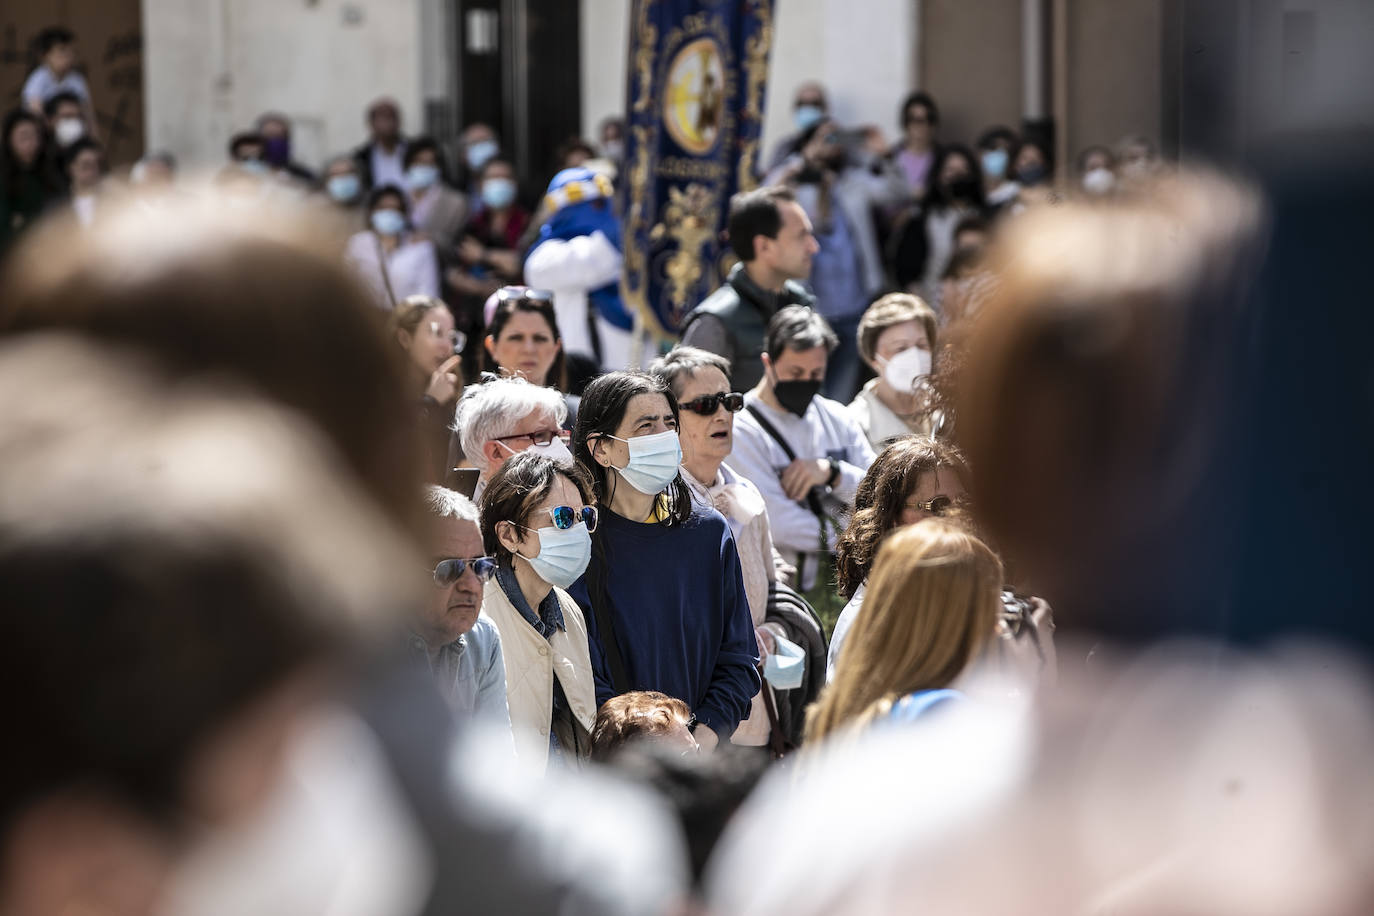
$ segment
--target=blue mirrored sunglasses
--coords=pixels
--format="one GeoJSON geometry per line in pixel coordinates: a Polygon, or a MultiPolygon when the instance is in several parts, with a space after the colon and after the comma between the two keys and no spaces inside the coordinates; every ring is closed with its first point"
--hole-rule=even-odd
{"type": "Polygon", "coordinates": [[[455,584],[469,567],[479,581],[484,582],[491,578],[498,565],[494,558],[485,556],[474,558],[452,558],[440,560],[433,570],[433,580],[436,586],[446,588],[455,584]]]}
{"type": "Polygon", "coordinates": [[[553,522],[555,528],[562,530],[570,529],[579,521],[584,522],[589,532],[595,531],[598,521],[598,510],[591,506],[584,506],[580,511],[567,506],[559,506],[547,510],[553,522]]]}

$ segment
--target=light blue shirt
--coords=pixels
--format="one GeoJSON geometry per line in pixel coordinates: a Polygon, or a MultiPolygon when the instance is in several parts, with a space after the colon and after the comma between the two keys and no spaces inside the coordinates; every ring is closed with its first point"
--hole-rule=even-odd
{"type": "Polygon", "coordinates": [[[500,722],[510,729],[510,718],[507,701],[504,664],[499,633],[494,622],[484,615],[480,615],[475,625],[456,640],[432,651],[418,635],[412,634],[410,641],[412,651],[428,668],[445,699],[459,718],[500,722]]]}
{"type": "Polygon", "coordinates": [[[42,64],[32,72],[23,86],[22,97],[25,102],[40,106],[53,96],[61,92],[70,92],[76,95],[85,103],[90,104],[90,93],[84,77],[73,69],[59,80],[47,65],[42,64]]]}

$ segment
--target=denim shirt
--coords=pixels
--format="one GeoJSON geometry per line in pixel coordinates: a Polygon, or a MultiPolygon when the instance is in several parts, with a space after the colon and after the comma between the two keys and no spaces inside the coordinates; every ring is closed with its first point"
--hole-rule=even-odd
{"type": "Polygon", "coordinates": [[[417,634],[410,634],[410,648],[418,663],[427,665],[442,695],[460,719],[479,719],[497,721],[510,728],[510,719],[506,696],[505,671],[499,634],[493,621],[480,614],[472,629],[433,652],[417,634]]]}
{"type": "Polygon", "coordinates": [[[504,563],[498,566],[496,573],[497,580],[507,598],[526,621],[547,640],[551,638],[555,632],[566,629],[561,607],[552,588],[540,603],[538,616],[531,609],[521,590],[513,567],[504,563]]]}

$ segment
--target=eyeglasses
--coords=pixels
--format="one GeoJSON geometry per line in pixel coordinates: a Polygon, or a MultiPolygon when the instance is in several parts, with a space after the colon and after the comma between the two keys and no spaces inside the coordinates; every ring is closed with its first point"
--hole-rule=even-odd
{"type": "MultiPolygon", "coordinates": [[[[552,520],[555,528],[562,530],[567,530],[573,527],[580,521],[585,524],[589,532],[595,532],[599,518],[598,510],[591,506],[584,506],[580,511],[568,506],[560,506],[546,509],[552,520]]],[[[518,526],[529,530],[528,526],[518,526]]]]}
{"type": "Polygon", "coordinates": [[[908,503],[906,508],[929,513],[938,517],[942,516],[954,505],[951,497],[940,495],[935,497],[928,501],[908,503]]]}
{"type": "Polygon", "coordinates": [[[486,582],[494,573],[497,567],[497,561],[491,557],[484,556],[473,558],[451,558],[440,560],[432,571],[433,581],[437,587],[448,588],[457,582],[468,568],[480,582],[486,582]]]}
{"type": "Polygon", "coordinates": [[[554,300],[554,295],[552,291],[543,289],[529,288],[503,287],[498,292],[498,302],[517,301],[530,301],[547,303],[551,304],[554,300]]]}
{"type": "MultiPolygon", "coordinates": [[[[448,332],[447,337],[453,348],[455,353],[460,352],[465,347],[467,340],[466,335],[461,331],[455,329],[448,332]]],[[[440,323],[436,321],[431,321],[429,325],[432,334],[437,337],[444,337],[440,323]]]]}
{"type": "Polygon", "coordinates": [[[535,446],[546,446],[555,438],[561,439],[566,445],[570,439],[570,432],[560,430],[540,430],[534,432],[510,435],[501,437],[496,437],[491,441],[504,442],[516,439],[529,439],[535,446]]]}
{"type": "Polygon", "coordinates": [[[679,405],[681,408],[704,416],[710,416],[716,413],[719,406],[723,405],[727,411],[734,413],[742,409],[744,405],[744,395],[736,392],[705,395],[679,405]]]}

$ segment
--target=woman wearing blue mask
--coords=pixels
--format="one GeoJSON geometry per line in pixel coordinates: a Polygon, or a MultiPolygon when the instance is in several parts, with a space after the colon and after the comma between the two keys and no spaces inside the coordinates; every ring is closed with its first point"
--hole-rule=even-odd
{"type": "Polygon", "coordinates": [[[367,200],[367,228],[349,238],[345,254],[346,260],[360,275],[380,307],[390,310],[407,297],[418,294],[437,298],[439,294],[438,260],[433,242],[412,232],[405,193],[393,185],[385,185],[373,190],[367,200]]]}
{"type": "Polygon", "coordinates": [[[470,209],[467,196],[451,187],[444,169],[439,147],[433,137],[417,137],[406,146],[403,161],[405,184],[410,196],[410,214],[413,225],[435,243],[442,260],[450,262],[456,255],[454,248],[468,219],[470,209]]]}
{"type": "Polygon", "coordinates": [[[588,757],[597,704],[587,628],[582,611],[565,590],[584,573],[591,555],[591,532],[597,528],[598,514],[592,503],[592,488],[584,473],[536,453],[522,453],[509,459],[495,475],[481,497],[481,517],[485,551],[498,560],[496,574],[485,586],[482,609],[501,632],[507,692],[517,756],[542,771],[548,764],[574,766],[588,757]]]}
{"type": "Polygon", "coordinates": [[[520,240],[529,227],[530,215],[517,198],[518,188],[512,163],[502,158],[492,158],[480,169],[477,185],[477,201],[457,249],[457,264],[447,270],[446,279],[451,287],[461,294],[470,335],[482,330],[481,309],[488,297],[504,286],[523,282],[523,269],[520,240]]]}
{"type": "Polygon", "coordinates": [[[657,690],[687,702],[696,717],[696,739],[706,751],[734,732],[760,687],[757,648],[736,545],[725,519],[715,509],[694,504],[680,470],[677,402],[663,383],[641,372],[613,372],[594,380],[584,392],[574,433],[574,456],[591,477],[601,514],[587,573],[571,590],[587,620],[598,702],[632,690],[657,690]]]}

